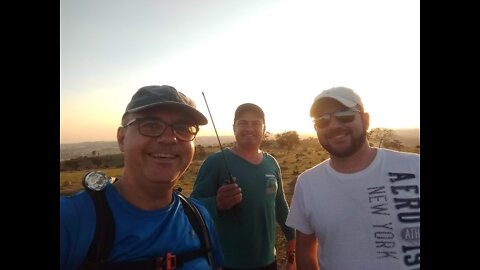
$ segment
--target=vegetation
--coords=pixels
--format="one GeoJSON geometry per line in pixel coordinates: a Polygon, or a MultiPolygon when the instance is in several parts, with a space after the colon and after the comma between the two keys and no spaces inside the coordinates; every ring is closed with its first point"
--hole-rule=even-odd
{"type": "Polygon", "coordinates": [[[367,133],[367,137],[370,143],[370,145],[375,146],[380,148],[381,147],[393,149],[400,149],[404,146],[403,145],[398,139],[395,139],[395,133],[392,129],[380,128],[376,128],[369,130],[367,133]]]}
{"type": "MultiPolygon", "coordinates": [[[[283,180],[283,184],[287,201],[290,204],[297,178],[300,173],[328,158],[328,154],[319,144],[317,138],[310,138],[299,140],[298,135],[295,131],[290,131],[275,136],[276,138],[276,144],[271,140],[263,141],[261,149],[273,155],[277,160],[281,168],[283,180]]],[[[121,177],[123,170],[123,158],[122,154],[114,155],[99,156],[92,152],[92,157],[82,157],[75,159],[60,162],[60,195],[68,195],[77,192],[82,189],[81,181],[86,172],[93,170],[100,170],[112,177],[121,177]]],[[[196,152],[192,163],[182,177],[179,182],[184,194],[188,195],[191,193],[196,176],[200,166],[208,155],[221,149],[217,146],[208,146],[196,145],[196,152]]],[[[368,133],[371,145],[404,151],[419,153],[421,146],[411,147],[406,147],[392,138],[393,133],[385,129],[374,129],[368,133]]],[[[283,264],[286,245],[286,241],[279,226],[277,224],[277,245],[276,243],[279,264],[283,264]]],[[[223,145],[224,148],[232,145],[232,143],[223,145]]]]}
{"type": "Polygon", "coordinates": [[[287,153],[289,153],[292,148],[300,144],[299,134],[295,131],[287,131],[280,134],[276,134],[275,136],[277,144],[281,147],[286,147],[287,149],[287,153]]]}

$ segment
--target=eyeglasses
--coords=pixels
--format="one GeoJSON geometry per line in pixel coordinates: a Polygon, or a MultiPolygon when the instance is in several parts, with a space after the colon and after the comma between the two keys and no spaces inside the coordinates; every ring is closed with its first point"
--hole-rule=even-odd
{"type": "Polygon", "coordinates": [[[176,138],[181,141],[192,141],[196,136],[199,130],[199,126],[185,123],[177,122],[179,123],[168,124],[161,120],[157,118],[151,117],[146,117],[142,118],[136,118],[129,121],[124,127],[126,127],[136,122],[138,123],[138,132],[144,136],[151,137],[157,137],[162,135],[168,127],[171,127],[176,138]]]}
{"type": "Polygon", "coordinates": [[[238,120],[236,123],[237,126],[241,128],[245,128],[251,125],[256,129],[263,127],[263,122],[261,121],[249,121],[251,122],[244,120],[238,120]]]}
{"type": "Polygon", "coordinates": [[[355,113],[361,113],[361,111],[357,109],[353,108],[347,108],[349,109],[337,111],[332,113],[327,113],[313,119],[315,129],[322,129],[328,126],[332,117],[333,116],[334,116],[336,120],[342,123],[349,123],[353,121],[355,117],[355,113]]]}

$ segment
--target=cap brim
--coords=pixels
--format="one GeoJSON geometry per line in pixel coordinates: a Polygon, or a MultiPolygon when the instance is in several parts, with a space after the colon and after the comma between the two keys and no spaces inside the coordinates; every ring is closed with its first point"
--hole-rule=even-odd
{"type": "Polygon", "coordinates": [[[324,96],[316,100],[311,107],[310,112],[310,117],[314,117],[316,112],[318,111],[318,108],[322,102],[327,101],[328,99],[337,101],[338,102],[349,108],[351,108],[357,105],[356,103],[346,99],[339,97],[324,96]]]}
{"type": "Polygon", "coordinates": [[[130,113],[133,112],[137,112],[151,108],[156,107],[165,107],[174,108],[180,111],[183,111],[187,115],[193,120],[193,124],[204,125],[208,124],[208,120],[201,112],[190,106],[176,102],[160,102],[156,103],[150,104],[147,105],[128,110],[126,111],[130,113]]]}

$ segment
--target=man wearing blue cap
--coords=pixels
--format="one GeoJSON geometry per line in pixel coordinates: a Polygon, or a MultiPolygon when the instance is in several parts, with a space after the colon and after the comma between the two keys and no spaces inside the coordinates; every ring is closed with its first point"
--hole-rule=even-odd
{"type": "Polygon", "coordinates": [[[365,112],[362,100],[353,90],[345,87],[335,87],[322,92],[314,99],[310,112],[319,141],[325,150],[329,152],[330,158],[300,174],[296,184],[290,210],[286,224],[296,229],[297,269],[346,270],[362,269],[377,270],[397,270],[420,269],[420,158],[418,154],[401,152],[369,146],[366,136],[370,120],[369,114],[365,112]]]}
{"type": "Polygon", "coordinates": [[[124,156],[124,169],[122,178],[113,184],[108,183],[103,190],[114,220],[113,226],[104,230],[105,234],[114,229],[115,233],[111,247],[105,259],[99,262],[86,260],[93,253],[103,252],[106,245],[99,245],[98,250],[92,250],[92,246],[103,236],[98,236],[99,218],[92,197],[87,192],[83,191],[72,196],[60,198],[60,269],[94,269],[100,269],[221,269],[223,258],[212,220],[207,210],[197,200],[190,200],[206,223],[210,246],[202,250],[203,238],[192,225],[183,201],[173,189],[192,161],[194,153],[194,140],[199,130],[199,125],[205,125],[208,121],[203,114],[196,109],[195,102],[171,86],[143,86],[133,96],[122,118],[122,123],[117,132],[117,139],[120,149],[124,156]]]}

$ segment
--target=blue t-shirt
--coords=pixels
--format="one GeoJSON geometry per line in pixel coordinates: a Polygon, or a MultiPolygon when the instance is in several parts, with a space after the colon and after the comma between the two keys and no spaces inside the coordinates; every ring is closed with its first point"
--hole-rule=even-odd
{"type": "MultiPolygon", "coordinates": [[[[113,246],[108,260],[109,262],[138,261],[160,256],[164,257],[168,252],[179,254],[201,248],[200,240],[190,223],[177,194],[173,192],[173,202],[162,209],[149,211],[142,210],[130,204],[117,193],[113,185],[109,184],[106,188],[106,197],[112,211],[115,223],[115,234],[113,246]]],[[[94,235],[96,217],[94,204],[89,194],[83,191],[71,196],[60,197],[60,269],[77,269],[84,260],[94,235]]],[[[214,259],[216,264],[215,269],[223,265],[223,256],[220,250],[217,235],[211,218],[204,206],[194,199],[190,201],[197,207],[206,221],[212,245],[214,259]]],[[[176,269],[209,269],[208,261],[202,256],[185,263],[186,264],[176,269]]]]}

